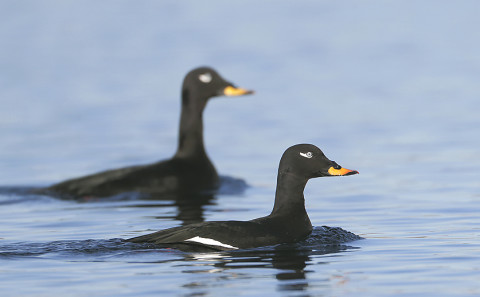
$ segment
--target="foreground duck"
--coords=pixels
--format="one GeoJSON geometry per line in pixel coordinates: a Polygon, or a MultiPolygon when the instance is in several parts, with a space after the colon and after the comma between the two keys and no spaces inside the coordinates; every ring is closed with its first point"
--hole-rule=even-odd
{"type": "Polygon", "coordinates": [[[36,192],[51,194],[66,198],[102,197],[111,196],[121,193],[128,192],[156,195],[172,194],[177,195],[197,193],[215,190],[219,185],[219,177],[215,168],[206,153],[203,140],[203,112],[209,99],[218,96],[236,96],[252,94],[253,91],[238,88],[221,77],[213,68],[201,67],[190,71],[184,78],[181,95],[182,100],[178,147],[174,156],[170,159],[146,165],[133,166],[105,171],[83,177],[68,180],[40,190],[36,192]]]}
{"type": "Polygon", "coordinates": [[[298,144],[287,149],[280,160],[274,206],[270,215],[248,221],[216,221],[199,223],[180,227],[176,227],[129,239],[128,241],[138,243],[150,243],[166,248],[171,247],[186,251],[205,250],[228,250],[250,248],[274,245],[284,243],[294,243],[305,239],[312,231],[312,225],[305,209],[305,202],[303,192],[309,178],[328,176],[343,176],[357,174],[359,172],[343,168],[333,161],[329,160],[318,147],[310,144],[298,144]]]}

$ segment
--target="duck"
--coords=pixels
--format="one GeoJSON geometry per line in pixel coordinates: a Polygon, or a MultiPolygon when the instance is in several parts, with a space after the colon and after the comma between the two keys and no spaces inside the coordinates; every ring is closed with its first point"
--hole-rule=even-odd
{"type": "Polygon", "coordinates": [[[171,248],[186,251],[221,251],[254,248],[289,243],[296,243],[303,240],[311,234],[313,228],[305,207],[304,189],[309,179],[328,176],[346,176],[358,174],[358,171],[343,168],[334,161],[329,160],[317,146],[310,144],[297,144],[286,149],[281,158],[278,169],[275,197],[273,209],[269,215],[247,221],[209,221],[183,226],[175,227],[127,239],[128,242],[150,244],[163,248],[171,248]]]}
{"type": "Polygon", "coordinates": [[[198,67],[187,73],[183,81],[181,92],[181,108],[180,123],[177,149],[173,157],[150,164],[138,165],[104,171],[77,178],[67,180],[36,191],[38,193],[48,194],[62,198],[96,198],[109,197],[125,193],[134,193],[145,195],[162,196],[162,195],[175,197],[214,191],[219,188],[219,176],[205,149],[203,135],[203,112],[209,100],[214,97],[223,96],[240,96],[253,94],[254,91],[237,87],[232,83],[224,79],[217,71],[210,67],[198,67]]]}

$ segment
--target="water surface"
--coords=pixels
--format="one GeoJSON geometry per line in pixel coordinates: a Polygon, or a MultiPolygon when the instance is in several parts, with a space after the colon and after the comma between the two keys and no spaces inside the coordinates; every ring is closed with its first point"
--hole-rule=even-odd
{"type": "Polygon", "coordinates": [[[480,70],[479,2],[473,1],[374,1],[358,2],[296,1],[243,1],[238,3],[183,1],[144,1],[137,3],[122,1],[3,1],[0,5],[0,138],[0,286],[3,296],[200,296],[477,296],[480,292],[479,146],[480,70]],[[246,190],[223,191],[194,206],[183,207],[168,200],[151,200],[128,197],[98,201],[67,201],[26,193],[27,189],[106,169],[155,161],[172,156],[176,145],[181,80],[186,72],[199,65],[212,65],[228,80],[257,92],[254,96],[212,99],[205,112],[205,142],[209,154],[221,175],[242,179],[250,185],[246,190]],[[277,167],[281,154],[290,144],[314,143],[342,166],[360,171],[357,176],[313,179],[308,183],[305,193],[307,210],[317,233],[300,244],[226,253],[192,254],[124,243],[122,239],[199,220],[247,220],[268,214],[273,204],[277,167]],[[327,245],[318,239],[323,226],[340,227],[365,239],[327,245]]]}

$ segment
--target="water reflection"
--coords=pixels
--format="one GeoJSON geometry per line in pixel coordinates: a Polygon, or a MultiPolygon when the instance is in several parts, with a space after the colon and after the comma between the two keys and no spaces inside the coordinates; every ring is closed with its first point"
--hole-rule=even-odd
{"type": "Polygon", "coordinates": [[[181,225],[185,225],[203,222],[205,221],[204,213],[206,205],[207,206],[217,205],[217,195],[240,195],[244,193],[248,186],[244,180],[225,176],[221,176],[221,185],[219,189],[213,193],[185,194],[180,193],[167,195],[163,194],[159,195],[148,195],[122,194],[122,196],[111,197],[110,199],[140,199],[154,202],[156,203],[146,204],[144,203],[131,206],[132,207],[176,207],[176,215],[172,216],[166,215],[156,216],[157,219],[173,219],[181,222],[181,225]],[[166,203],[160,204],[155,202],[165,201],[166,203]]]}
{"type": "Polygon", "coordinates": [[[146,195],[138,193],[122,193],[114,196],[102,198],[94,197],[81,197],[74,199],[65,199],[65,196],[60,196],[40,194],[34,192],[39,188],[28,186],[6,186],[0,187],[0,205],[5,204],[10,204],[21,203],[29,201],[38,201],[54,199],[67,200],[74,201],[78,203],[115,202],[138,200],[139,204],[133,204],[129,203],[126,207],[176,208],[176,215],[169,215],[163,210],[161,215],[155,217],[159,219],[166,219],[180,221],[182,225],[186,225],[205,221],[204,212],[206,206],[217,205],[216,197],[219,195],[242,195],[249,186],[244,180],[228,176],[221,176],[221,185],[217,191],[211,193],[187,194],[183,193],[171,194],[155,194],[146,195]]]}
{"type": "MultiPolygon", "coordinates": [[[[202,222],[205,220],[204,215],[204,210],[207,205],[216,205],[216,196],[213,194],[207,194],[167,196],[143,196],[133,193],[125,193],[114,197],[102,198],[86,198],[71,200],[77,203],[114,202],[123,201],[138,200],[140,203],[132,204],[130,203],[124,206],[129,207],[141,208],[145,207],[160,208],[176,208],[176,215],[166,215],[167,212],[161,211],[164,215],[155,217],[161,219],[178,220],[183,225],[202,222]]],[[[31,193],[33,187],[0,187],[0,205],[5,205],[30,202],[35,202],[50,201],[56,197],[34,194],[31,193]]]]}
{"type": "MultiPolygon", "coordinates": [[[[186,225],[205,221],[204,214],[205,205],[216,205],[216,195],[242,195],[248,187],[247,183],[242,179],[226,176],[220,176],[220,182],[221,184],[218,190],[212,193],[188,194],[185,195],[180,193],[175,195],[156,195],[142,196],[143,199],[150,200],[154,200],[158,201],[162,200],[173,201],[169,206],[173,206],[177,208],[177,213],[174,217],[158,216],[159,219],[174,219],[182,222],[182,225],[186,225]]],[[[155,208],[159,205],[149,205],[155,208]]]]}
{"type": "MultiPolygon", "coordinates": [[[[160,219],[173,219],[181,222],[181,225],[185,225],[202,222],[205,220],[204,216],[205,206],[210,205],[216,205],[216,197],[212,194],[200,194],[196,195],[191,195],[179,197],[178,195],[175,199],[167,200],[172,203],[164,204],[153,203],[151,204],[141,204],[130,206],[133,207],[173,207],[177,210],[174,216],[165,215],[159,216],[154,217],[160,219]]],[[[157,197],[151,196],[143,200],[153,200],[157,201],[161,200],[165,200],[165,197],[157,197]]]]}
{"type": "MultiPolygon", "coordinates": [[[[192,269],[185,269],[183,273],[206,274],[222,274],[222,278],[214,277],[216,281],[223,280],[230,280],[239,278],[246,279],[250,278],[255,279],[259,277],[258,270],[251,269],[267,269],[263,275],[274,275],[276,280],[278,280],[277,291],[305,291],[305,296],[309,296],[308,291],[311,285],[308,275],[311,271],[308,270],[308,266],[312,264],[319,265],[328,263],[329,262],[313,263],[312,258],[329,254],[339,253],[356,247],[339,244],[315,246],[306,246],[302,244],[295,245],[281,245],[276,247],[237,251],[221,253],[203,254],[195,254],[186,256],[184,260],[188,262],[192,263],[192,269]],[[205,266],[206,269],[199,269],[199,266],[205,266]],[[267,271],[273,268],[275,272],[267,271]]],[[[219,285],[217,282],[212,282],[212,279],[207,277],[200,280],[190,281],[182,287],[196,289],[201,288],[205,289],[215,287],[219,285]]],[[[328,277],[324,279],[326,285],[331,281],[328,277]]],[[[318,279],[315,279],[315,286],[319,286],[318,279]]]]}
{"type": "MultiPolygon", "coordinates": [[[[208,294],[210,290],[227,289],[233,285],[248,284],[252,281],[259,282],[275,282],[277,291],[300,293],[304,296],[310,296],[310,292],[318,292],[319,287],[330,288],[336,280],[328,277],[318,279],[318,273],[319,265],[329,264],[327,255],[336,254],[340,256],[347,250],[359,249],[345,244],[313,244],[306,241],[296,244],[288,244],[270,247],[223,252],[205,253],[185,253],[169,249],[160,249],[144,244],[135,244],[118,239],[100,240],[57,241],[47,243],[15,242],[0,244],[0,259],[15,259],[30,258],[57,259],[78,262],[122,262],[128,265],[132,264],[135,273],[139,273],[170,270],[176,273],[183,273],[184,277],[176,278],[175,285],[188,290],[187,296],[208,294]],[[158,265],[158,269],[152,270],[152,265],[158,265]]],[[[164,277],[163,272],[158,275],[164,277]]]]}

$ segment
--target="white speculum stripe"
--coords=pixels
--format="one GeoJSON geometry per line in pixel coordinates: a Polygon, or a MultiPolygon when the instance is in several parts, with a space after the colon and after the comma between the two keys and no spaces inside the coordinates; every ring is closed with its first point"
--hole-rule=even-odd
{"type": "Polygon", "coordinates": [[[207,238],[203,238],[198,236],[191,238],[184,241],[189,241],[201,243],[206,245],[219,246],[227,248],[235,249],[239,249],[238,248],[227,244],[225,244],[216,240],[207,238]]]}

